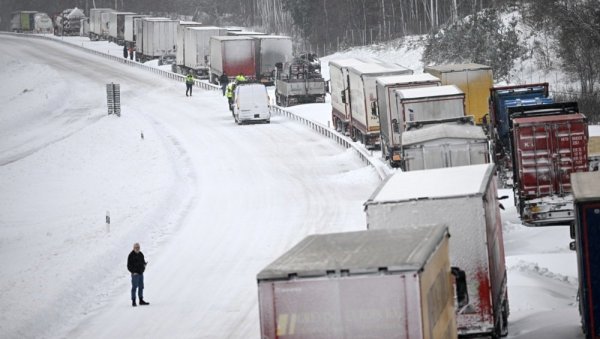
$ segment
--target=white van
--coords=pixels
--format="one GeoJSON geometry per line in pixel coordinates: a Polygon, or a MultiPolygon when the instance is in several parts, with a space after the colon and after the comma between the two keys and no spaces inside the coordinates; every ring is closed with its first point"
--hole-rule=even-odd
{"type": "Polygon", "coordinates": [[[236,86],[234,93],[233,114],[236,123],[241,124],[246,122],[263,121],[270,124],[269,98],[265,85],[258,83],[241,83],[236,86]]]}

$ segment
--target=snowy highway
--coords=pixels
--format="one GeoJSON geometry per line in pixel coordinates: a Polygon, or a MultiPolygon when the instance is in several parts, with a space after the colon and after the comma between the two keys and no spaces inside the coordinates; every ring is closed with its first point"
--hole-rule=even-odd
{"type": "MultiPolygon", "coordinates": [[[[381,182],[375,170],[361,162],[357,155],[294,121],[274,115],[270,124],[236,126],[220,92],[195,89],[192,98],[185,97],[185,84],[83,52],[55,42],[0,34],[0,283],[0,338],[259,338],[256,273],[308,234],[365,230],[365,216],[362,205],[381,182]],[[134,242],[140,242],[147,261],[145,296],[151,306],[131,308],[130,279],[125,262],[134,242]],[[105,84],[113,82],[121,85],[122,117],[107,116],[105,84]],[[108,212],[111,223],[104,223],[108,212]]],[[[508,338],[582,338],[577,307],[577,276],[575,254],[568,249],[568,227],[532,229],[521,225],[511,200],[505,200],[502,215],[511,312],[508,338]]],[[[314,116],[315,104],[292,108],[314,116]]],[[[513,195],[509,190],[498,195],[513,195]]]]}
{"type": "Polygon", "coordinates": [[[307,234],[362,229],[364,224],[362,204],[380,181],[372,168],[367,167],[350,151],[292,121],[274,116],[271,124],[236,126],[219,91],[195,90],[192,98],[185,98],[185,85],[50,42],[0,36],[4,78],[12,76],[14,91],[3,94],[3,137],[0,146],[0,184],[7,189],[0,199],[2,244],[18,239],[24,246],[1,246],[1,260],[15,262],[10,275],[1,275],[2,305],[10,304],[12,311],[3,310],[0,324],[9,337],[113,337],[242,338],[259,337],[256,273],[307,234]],[[151,307],[131,309],[126,258],[134,241],[139,241],[148,261],[145,295],[151,307]],[[121,83],[122,118],[106,115],[105,83],[121,83]],[[110,233],[105,230],[104,216],[108,209],[111,217],[110,233]],[[9,119],[19,110],[28,120],[9,119]]]}

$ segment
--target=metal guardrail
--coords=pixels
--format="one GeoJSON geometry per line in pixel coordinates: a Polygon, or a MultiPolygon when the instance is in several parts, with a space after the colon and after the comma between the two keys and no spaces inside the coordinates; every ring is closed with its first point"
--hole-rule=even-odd
{"type": "MultiPolygon", "coordinates": [[[[299,116],[289,111],[273,105],[271,108],[271,112],[299,122],[309,127],[318,133],[331,139],[346,148],[352,148],[363,162],[375,169],[380,179],[383,180],[387,175],[380,166],[373,161],[372,157],[367,151],[356,146],[352,140],[332,129],[321,124],[299,116]]],[[[0,32],[0,34],[42,39],[53,41],[78,49],[87,53],[99,56],[114,61],[154,73],[166,78],[181,82],[185,82],[185,76],[180,74],[166,71],[140,63],[136,61],[117,56],[111,55],[90,49],[52,37],[24,33],[0,32]]],[[[196,80],[195,85],[205,90],[222,90],[219,86],[196,80]]]]}

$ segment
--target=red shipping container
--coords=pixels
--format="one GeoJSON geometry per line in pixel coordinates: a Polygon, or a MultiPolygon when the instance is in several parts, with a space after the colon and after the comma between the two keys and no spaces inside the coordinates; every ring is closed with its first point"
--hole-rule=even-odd
{"type": "MultiPolygon", "coordinates": [[[[514,118],[512,122],[512,135],[515,187],[515,193],[524,223],[542,223],[551,224],[536,219],[555,219],[559,223],[573,218],[572,212],[572,199],[567,198],[567,202],[571,204],[568,210],[543,209],[542,205],[553,205],[546,198],[560,198],[570,196],[571,192],[570,173],[588,171],[587,147],[588,135],[587,120],[583,114],[573,114],[547,115],[514,118]],[[534,205],[527,203],[535,199],[534,205]],[[538,213],[546,213],[543,215],[534,216],[538,213]]],[[[555,201],[556,206],[565,203],[562,201],[555,201]]]]}

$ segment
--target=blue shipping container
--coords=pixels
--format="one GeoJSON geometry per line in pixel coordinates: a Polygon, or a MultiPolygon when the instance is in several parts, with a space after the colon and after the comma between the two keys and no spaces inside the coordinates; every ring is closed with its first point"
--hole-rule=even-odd
{"type": "Polygon", "coordinates": [[[577,254],[580,298],[579,304],[583,329],[587,339],[595,339],[600,338],[600,172],[581,172],[571,174],[571,182],[573,190],[576,217],[575,222],[575,242],[577,254]]]}

